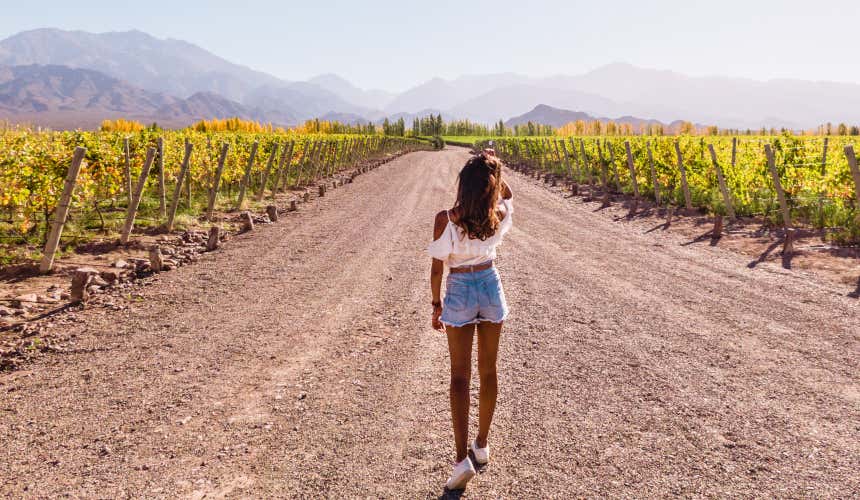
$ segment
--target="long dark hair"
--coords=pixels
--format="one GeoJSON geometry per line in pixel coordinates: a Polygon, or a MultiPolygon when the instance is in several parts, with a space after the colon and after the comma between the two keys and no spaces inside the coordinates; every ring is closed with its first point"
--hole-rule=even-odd
{"type": "Polygon", "coordinates": [[[497,203],[500,198],[502,181],[502,162],[495,157],[483,153],[470,158],[460,172],[458,186],[456,206],[458,218],[457,225],[463,229],[470,238],[475,239],[486,240],[494,235],[500,224],[500,219],[497,209],[497,203]]]}

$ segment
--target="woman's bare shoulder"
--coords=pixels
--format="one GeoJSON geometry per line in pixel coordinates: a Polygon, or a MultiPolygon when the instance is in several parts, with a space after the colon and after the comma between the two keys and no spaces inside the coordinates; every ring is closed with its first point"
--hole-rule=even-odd
{"type": "Polygon", "coordinates": [[[511,200],[513,196],[512,190],[510,188],[509,184],[505,181],[503,179],[502,184],[502,199],[507,200],[511,200]]]}
{"type": "Polygon", "coordinates": [[[448,216],[448,210],[443,210],[436,214],[434,222],[434,240],[439,238],[442,234],[447,226],[449,221],[448,216]]]}

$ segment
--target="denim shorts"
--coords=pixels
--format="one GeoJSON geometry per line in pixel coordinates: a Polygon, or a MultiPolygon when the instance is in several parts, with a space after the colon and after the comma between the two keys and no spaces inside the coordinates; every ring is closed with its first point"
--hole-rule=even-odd
{"type": "Polygon", "coordinates": [[[498,270],[494,267],[482,271],[467,273],[452,273],[448,274],[442,314],[440,319],[443,324],[454,327],[460,327],[485,321],[499,323],[505,320],[509,312],[498,270]]]}

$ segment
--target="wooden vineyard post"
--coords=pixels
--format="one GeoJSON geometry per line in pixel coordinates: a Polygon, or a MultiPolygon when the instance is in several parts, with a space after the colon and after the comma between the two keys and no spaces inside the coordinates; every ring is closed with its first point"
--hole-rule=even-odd
{"type": "MultiPolygon", "coordinates": [[[[297,170],[296,175],[295,186],[299,186],[301,181],[302,176],[304,171],[304,166],[307,155],[308,149],[308,144],[303,142],[302,153],[299,160],[297,164],[297,170]]],[[[356,153],[360,155],[360,149],[356,153]]]]}
{"type": "Polygon", "coordinates": [[[679,141],[675,141],[675,147],[678,165],[681,175],[681,180],[683,193],[685,201],[685,208],[688,212],[692,210],[692,201],[688,183],[687,182],[686,170],[684,165],[683,158],[680,147],[679,141]]]}
{"type": "Polygon", "coordinates": [[[639,201],[640,196],[633,157],[629,141],[625,141],[625,149],[627,158],[627,162],[631,177],[635,200],[639,201]]]}
{"type": "Polygon", "coordinates": [[[325,153],[323,157],[324,176],[329,177],[333,175],[335,171],[338,151],[338,146],[335,141],[331,141],[328,145],[325,153]]]}
{"type": "Polygon", "coordinates": [[[603,187],[604,192],[608,194],[608,167],[604,158],[602,149],[601,144],[599,138],[596,141],[598,153],[600,168],[601,166],[601,179],[603,187]]]}
{"type": "Polygon", "coordinates": [[[241,210],[244,201],[245,193],[249,183],[250,183],[251,173],[256,157],[257,152],[259,145],[259,141],[255,141],[252,145],[247,165],[243,176],[240,182],[240,188],[236,206],[236,210],[241,210]]]}
{"type": "Polygon", "coordinates": [[[127,204],[130,204],[132,199],[132,182],[131,169],[130,146],[130,140],[126,137],[123,141],[124,161],[125,159],[124,166],[125,188],[127,196],[127,204]]]}
{"type": "Polygon", "coordinates": [[[536,142],[528,138],[527,143],[527,149],[528,163],[530,168],[529,172],[529,176],[532,177],[535,175],[533,171],[539,171],[539,162],[540,158],[536,150],[536,142]]]}
{"type": "MultiPolygon", "coordinates": [[[[825,193],[823,185],[820,192],[819,191],[818,201],[819,227],[823,229],[825,224],[825,219],[823,207],[824,207],[825,193]]],[[[829,138],[825,136],[823,143],[823,148],[821,166],[821,174],[822,180],[826,177],[826,166],[829,143],[829,138]]]]}
{"type": "Polygon", "coordinates": [[[315,179],[315,161],[317,154],[319,148],[321,144],[321,141],[316,141],[311,144],[308,152],[306,164],[306,174],[307,180],[303,180],[303,184],[309,185],[313,183],[315,179]]]}
{"type": "Polygon", "coordinates": [[[538,145],[540,168],[543,174],[548,168],[548,162],[551,163],[551,160],[547,160],[547,155],[552,153],[549,150],[547,141],[544,137],[544,139],[538,141],[538,145]]]}
{"type": "Polygon", "coordinates": [[[282,191],[287,192],[289,185],[289,181],[290,171],[292,160],[292,155],[294,147],[295,142],[291,140],[288,146],[288,150],[286,164],[284,168],[284,180],[282,188],[282,191]]]}
{"type": "Polygon", "coordinates": [[[63,228],[67,218],[74,190],[76,183],[86,151],[86,149],[78,146],[74,151],[71,163],[69,167],[60,199],[54,213],[54,219],[52,223],[51,229],[44,248],[43,255],[40,265],[40,273],[49,273],[52,269],[57,248],[58,248],[63,228]]]}
{"type": "Polygon", "coordinates": [[[352,166],[355,161],[358,147],[358,139],[350,139],[349,144],[346,161],[348,166],[352,166]]]}
{"type": "Polygon", "coordinates": [[[345,141],[337,141],[333,143],[333,154],[330,171],[330,176],[337,174],[341,169],[341,165],[342,163],[346,145],[345,141]]]}
{"type": "Polygon", "coordinates": [[[611,146],[611,144],[607,141],[605,145],[606,149],[608,149],[610,158],[610,163],[613,168],[613,179],[615,186],[617,192],[621,192],[620,180],[616,160],[614,154],[614,150],[611,146]]]}
{"type": "Polygon", "coordinates": [[[276,176],[273,184],[271,196],[272,198],[276,197],[281,178],[283,174],[284,165],[286,161],[289,148],[285,146],[282,150],[281,156],[276,171],[276,176]]]}
{"type": "Polygon", "coordinates": [[[737,149],[738,139],[735,137],[733,137],[732,142],[731,162],[731,166],[734,171],[736,164],[737,149]]]}
{"type": "Polygon", "coordinates": [[[592,169],[588,162],[588,158],[584,143],[584,139],[580,138],[580,148],[582,165],[587,174],[587,179],[590,186],[594,186],[594,179],[592,173],[592,169]]]}
{"type": "Polygon", "coordinates": [[[780,206],[784,228],[791,228],[791,220],[790,213],[786,198],[781,183],[778,172],[776,168],[774,154],[770,145],[771,144],[765,144],[765,151],[767,158],[768,167],[772,176],[775,188],[780,206]]]}
{"type": "Polygon", "coordinates": [[[157,146],[157,163],[156,165],[158,177],[159,216],[160,220],[166,218],[166,201],[164,169],[164,144],[163,137],[159,137],[156,142],[157,146]]]}
{"type": "Polygon", "coordinates": [[[568,174],[573,182],[579,182],[575,179],[568,151],[564,140],[561,141],[561,147],[563,154],[566,167],[568,174]]]}
{"type": "MultiPolygon", "coordinates": [[[[185,184],[186,208],[191,209],[192,207],[192,177],[190,169],[188,174],[185,178],[185,184]]],[[[208,153],[211,151],[211,140],[207,138],[207,151],[206,158],[208,158],[212,155],[208,153]]],[[[208,165],[208,161],[204,163],[208,165]]],[[[198,152],[198,156],[200,156],[198,152]]]]}
{"type": "Polygon", "coordinates": [[[574,160],[574,164],[576,167],[576,182],[578,183],[582,182],[582,170],[579,156],[577,152],[576,144],[572,136],[569,139],[571,146],[570,152],[573,156],[574,160]]]}
{"type": "Polygon", "coordinates": [[[712,230],[711,235],[713,239],[719,239],[722,237],[723,229],[723,216],[717,213],[714,220],[714,226],[712,230]]]}
{"type": "MultiPolygon", "coordinates": [[[[314,177],[314,181],[321,180],[325,175],[326,169],[326,165],[327,152],[330,146],[330,141],[323,141],[320,145],[317,152],[316,163],[316,167],[314,177]]],[[[387,140],[384,144],[385,147],[389,146],[387,140]]]]}
{"type": "Polygon", "coordinates": [[[329,167],[330,163],[329,159],[331,147],[331,141],[324,141],[321,149],[319,155],[319,160],[317,168],[318,177],[320,181],[324,178],[328,176],[329,167]]]}
{"type": "Polygon", "coordinates": [[[555,162],[559,165],[563,164],[562,163],[562,158],[559,149],[558,145],[558,141],[554,140],[552,141],[551,141],[553,146],[555,157],[555,162]]]}
{"type": "Polygon", "coordinates": [[[860,167],[858,164],[853,145],[849,145],[845,147],[845,152],[852,175],[855,187],[855,194],[858,207],[860,207],[860,167]]]}
{"type": "Polygon", "coordinates": [[[186,138],[184,157],[176,183],[174,190],[173,196],[169,210],[166,228],[168,232],[173,230],[175,218],[183,185],[183,182],[188,174],[193,146],[191,142],[186,138]]]}
{"type": "Polygon", "coordinates": [[[713,144],[709,144],[708,147],[713,164],[717,174],[719,186],[721,191],[728,215],[730,219],[734,220],[736,217],[730,193],[728,189],[722,169],[718,161],[713,144]]]}
{"type": "Polygon", "coordinates": [[[313,176],[311,180],[311,184],[312,184],[318,181],[321,165],[322,160],[323,162],[323,157],[324,149],[327,145],[327,141],[319,141],[313,153],[312,161],[313,169],[313,176]]]}
{"type": "Polygon", "coordinates": [[[261,184],[256,194],[256,201],[258,202],[262,200],[264,196],[266,187],[271,171],[273,165],[278,153],[280,145],[277,141],[273,145],[273,147],[268,160],[266,168],[263,173],[263,176],[261,180],[261,184]]]}
{"type": "Polygon", "coordinates": [[[654,191],[655,201],[658,207],[661,205],[661,200],[660,185],[656,173],[650,141],[646,141],[646,145],[648,158],[650,169],[651,178],[654,191]]]}
{"type": "Polygon", "coordinates": [[[338,168],[342,149],[340,141],[334,141],[332,142],[330,159],[327,172],[327,176],[332,177],[338,170],[338,168]]]}
{"type": "Polygon", "coordinates": [[[603,192],[602,207],[608,207],[611,203],[611,194],[609,189],[608,168],[607,162],[604,158],[600,140],[597,138],[597,146],[601,170],[603,192]]]}
{"type": "Polygon", "coordinates": [[[216,201],[221,179],[225,165],[227,153],[229,149],[229,144],[225,142],[222,146],[214,179],[209,195],[209,201],[206,216],[207,221],[211,221],[214,213],[216,201]]]}
{"type": "Polygon", "coordinates": [[[139,179],[134,191],[132,201],[128,206],[124,224],[120,239],[120,244],[125,245],[128,243],[134,224],[135,219],[143,191],[156,154],[155,148],[147,148],[146,157],[139,179]]]}

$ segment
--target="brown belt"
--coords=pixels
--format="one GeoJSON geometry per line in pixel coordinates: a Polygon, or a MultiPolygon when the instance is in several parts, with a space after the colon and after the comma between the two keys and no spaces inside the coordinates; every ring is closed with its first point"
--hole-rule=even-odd
{"type": "Polygon", "coordinates": [[[451,268],[449,270],[450,273],[469,273],[482,271],[493,268],[495,262],[491,261],[486,263],[477,265],[473,265],[463,266],[451,268]]]}

